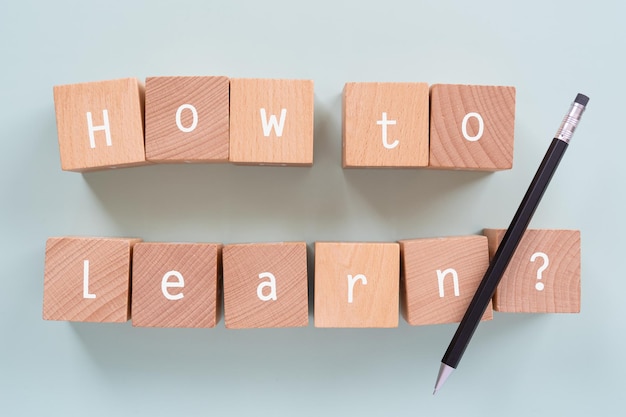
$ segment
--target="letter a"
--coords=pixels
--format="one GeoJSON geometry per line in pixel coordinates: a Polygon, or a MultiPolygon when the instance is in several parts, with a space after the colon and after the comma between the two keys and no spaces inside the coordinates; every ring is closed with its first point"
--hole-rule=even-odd
{"type": "Polygon", "coordinates": [[[275,131],[277,137],[282,137],[283,130],[286,117],[287,108],[281,109],[280,118],[279,123],[277,120],[276,115],[272,114],[269,119],[269,122],[267,119],[266,109],[261,107],[260,112],[263,131],[265,137],[269,137],[271,133],[272,127],[275,131]]]}
{"type": "Polygon", "coordinates": [[[83,298],[88,299],[95,299],[97,295],[89,293],[89,260],[84,260],[83,277],[83,298]]]}
{"type": "Polygon", "coordinates": [[[104,130],[106,139],[106,146],[112,146],[110,127],[107,109],[103,109],[103,116],[104,124],[99,126],[93,126],[92,113],[90,112],[86,112],[90,145],[93,150],[96,146],[95,143],[95,139],[94,132],[104,130]]]}
{"type": "Polygon", "coordinates": [[[358,274],[353,277],[352,275],[347,275],[348,283],[348,303],[353,303],[353,298],[354,286],[357,281],[361,281],[363,285],[367,285],[367,279],[365,275],[361,274],[358,274]]]}
{"type": "Polygon", "coordinates": [[[452,268],[449,268],[443,271],[439,270],[435,271],[437,272],[439,291],[439,296],[443,298],[445,294],[444,291],[444,283],[445,277],[449,274],[453,275],[452,276],[454,288],[454,295],[458,297],[460,295],[459,288],[458,274],[456,270],[452,268]]]}
{"type": "Polygon", "coordinates": [[[262,301],[277,300],[276,289],[276,278],[272,273],[268,272],[264,272],[259,274],[259,279],[269,278],[269,281],[263,282],[257,286],[257,294],[258,298],[262,301]],[[266,286],[270,288],[270,292],[266,295],[263,294],[263,290],[266,286]]]}

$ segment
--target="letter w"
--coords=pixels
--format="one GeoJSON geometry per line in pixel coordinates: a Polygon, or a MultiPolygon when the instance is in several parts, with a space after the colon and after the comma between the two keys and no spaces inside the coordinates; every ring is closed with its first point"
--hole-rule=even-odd
{"type": "Polygon", "coordinates": [[[265,107],[260,109],[261,120],[263,127],[263,132],[265,137],[269,137],[271,133],[272,127],[275,131],[277,137],[282,137],[283,130],[286,116],[287,109],[281,109],[280,117],[280,121],[278,121],[276,115],[271,114],[268,122],[267,115],[265,107]]]}

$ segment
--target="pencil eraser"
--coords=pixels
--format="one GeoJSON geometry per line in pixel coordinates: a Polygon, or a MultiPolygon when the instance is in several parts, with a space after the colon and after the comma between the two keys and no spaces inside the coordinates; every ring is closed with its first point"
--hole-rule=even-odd
{"type": "Polygon", "coordinates": [[[575,103],[578,103],[582,105],[582,106],[586,106],[590,98],[585,95],[580,93],[577,95],[575,99],[575,103]]]}

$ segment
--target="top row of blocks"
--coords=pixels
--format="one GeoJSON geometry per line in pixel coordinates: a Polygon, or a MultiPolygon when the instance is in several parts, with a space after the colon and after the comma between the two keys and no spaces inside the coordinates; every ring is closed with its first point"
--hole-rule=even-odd
{"type": "MultiPolygon", "coordinates": [[[[62,170],[83,171],[158,163],[194,163],[227,162],[242,164],[311,166],[313,162],[313,127],[314,101],[313,80],[231,79],[220,76],[149,77],[144,85],[134,78],[57,86],[53,87],[62,170]]],[[[515,112],[515,87],[436,84],[430,87],[425,83],[359,83],[346,83],[343,94],[343,167],[426,167],[446,169],[499,170],[512,168],[515,112]]]]}

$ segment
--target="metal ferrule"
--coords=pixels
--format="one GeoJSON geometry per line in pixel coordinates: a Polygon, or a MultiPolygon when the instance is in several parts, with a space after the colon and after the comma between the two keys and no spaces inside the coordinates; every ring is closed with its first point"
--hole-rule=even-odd
{"type": "Polygon", "coordinates": [[[586,107],[576,102],[574,102],[571,107],[568,113],[563,120],[556,134],[555,138],[563,141],[569,144],[571,138],[578,124],[586,107]]]}

